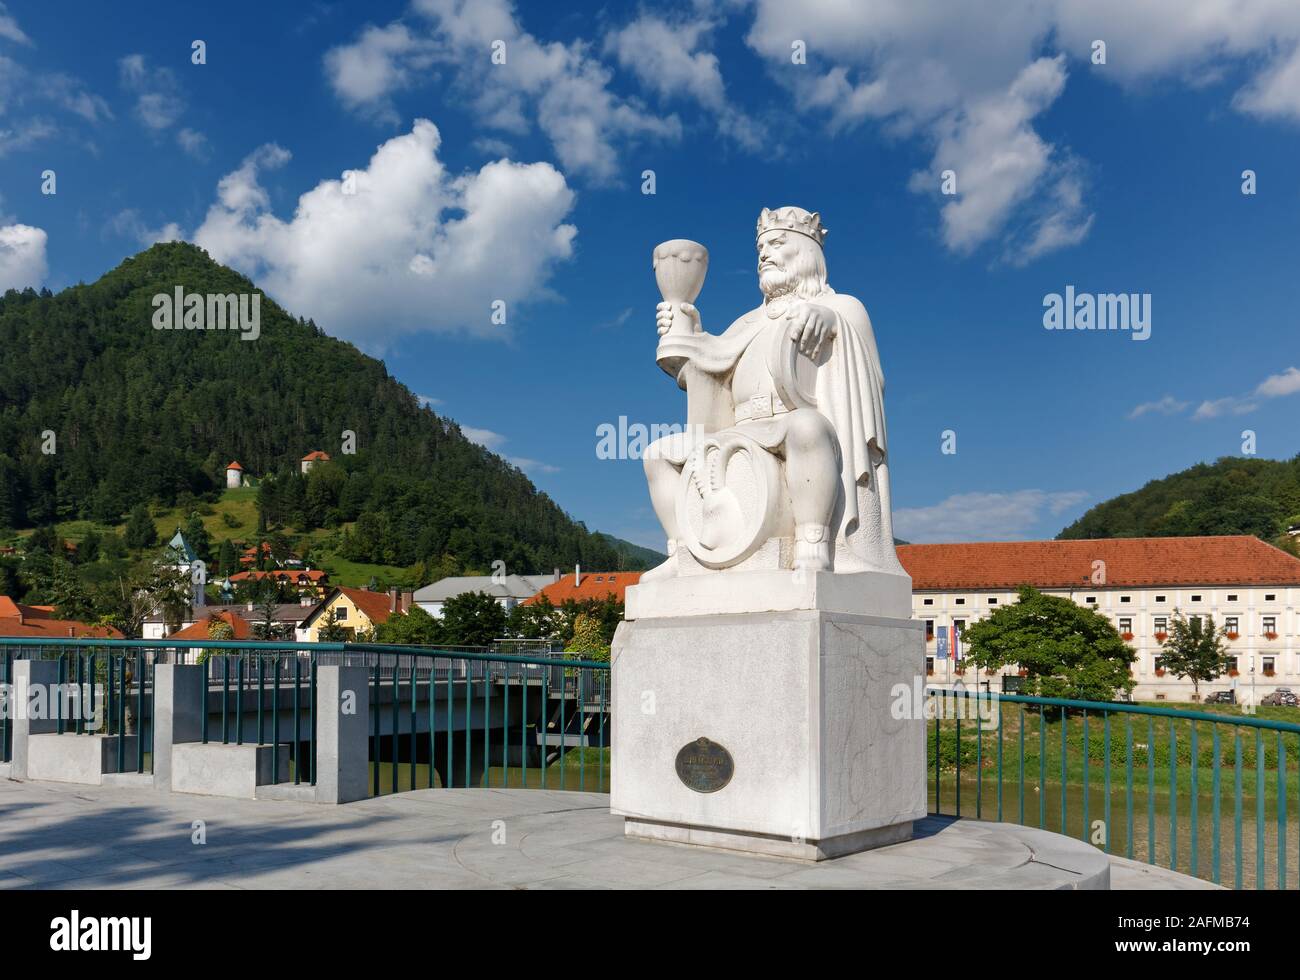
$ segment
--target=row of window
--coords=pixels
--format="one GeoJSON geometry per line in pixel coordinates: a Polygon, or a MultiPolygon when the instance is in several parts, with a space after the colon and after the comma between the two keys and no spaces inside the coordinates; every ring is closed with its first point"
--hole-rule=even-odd
{"type": "MultiPolygon", "coordinates": [[[[1277,637],[1277,616],[1261,616],[1261,633],[1267,637],[1277,637]]],[[[1233,616],[1223,618],[1223,630],[1232,638],[1239,634],[1239,617],[1233,616]]],[[[1118,632],[1129,636],[1133,634],[1133,617],[1118,617],[1118,632]]],[[[1168,634],[1168,617],[1159,616],[1153,618],[1154,634],[1168,634]]],[[[935,619],[924,619],[926,642],[932,641],[935,636],[935,619]]],[[[953,619],[953,626],[958,635],[965,630],[966,619],[953,619]]],[[[1198,615],[1188,616],[1189,621],[1199,621],[1203,618],[1198,615]]]]}
{"type": "MultiPolygon", "coordinates": [[[[1190,602],[1204,602],[1204,594],[1198,593],[1190,596],[1190,602]]],[[[1266,593],[1263,601],[1270,602],[1277,601],[1277,593],[1266,593]]],[[[1153,600],[1157,603],[1164,603],[1168,601],[1167,595],[1157,594],[1153,600]]],[[[1238,602],[1239,594],[1227,594],[1225,602],[1238,602]]],[[[989,606],[997,606],[999,601],[997,597],[989,597],[985,600],[989,606]]],[[[1085,596],[1085,604],[1096,604],[1098,600],[1096,596],[1085,596]]],[[[966,599],[962,597],[953,598],[953,604],[959,606],[966,604],[966,599]]],[[[1132,596],[1120,595],[1120,602],[1124,604],[1132,603],[1132,596]]],[[[934,598],[923,598],[923,606],[933,606],[935,602],[934,598]]]]}
{"type": "MultiPolygon", "coordinates": [[[[1261,658],[1261,668],[1264,675],[1269,677],[1276,674],[1276,658],[1267,656],[1261,658]]],[[[1236,676],[1239,672],[1238,658],[1233,657],[1228,660],[1228,676],[1236,676]]],[[[928,676],[935,673],[935,658],[931,656],[926,656],[926,670],[928,676]]],[[[1153,661],[1153,668],[1159,676],[1163,668],[1162,658],[1156,656],[1153,661]]]]}

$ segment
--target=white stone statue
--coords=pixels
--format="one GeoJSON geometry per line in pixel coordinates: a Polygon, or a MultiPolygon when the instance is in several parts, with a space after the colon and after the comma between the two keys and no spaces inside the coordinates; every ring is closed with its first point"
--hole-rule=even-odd
{"type": "Polygon", "coordinates": [[[818,215],[794,206],[762,211],[757,224],[758,274],[763,303],[734,321],[721,336],[704,332],[695,305],[708,265],[704,246],[685,240],[668,241],[654,249],[655,275],[665,300],[657,307],[658,363],[688,393],[687,431],[660,438],[645,453],[645,467],[654,509],[667,534],[669,561],[642,576],[642,582],[720,570],[794,569],[809,572],[875,572],[904,575],[893,545],[884,403],[884,378],[869,316],[861,301],[829,287],[823,250],[826,233],[818,215]]]}

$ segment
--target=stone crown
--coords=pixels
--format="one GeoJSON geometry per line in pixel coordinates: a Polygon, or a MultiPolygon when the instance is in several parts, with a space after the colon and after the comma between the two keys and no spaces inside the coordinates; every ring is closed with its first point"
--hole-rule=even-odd
{"type": "Polygon", "coordinates": [[[773,229],[783,229],[809,237],[823,247],[828,230],[822,226],[819,213],[815,212],[810,213],[800,207],[788,206],[773,210],[764,208],[757,222],[756,238],[773,229]]]}

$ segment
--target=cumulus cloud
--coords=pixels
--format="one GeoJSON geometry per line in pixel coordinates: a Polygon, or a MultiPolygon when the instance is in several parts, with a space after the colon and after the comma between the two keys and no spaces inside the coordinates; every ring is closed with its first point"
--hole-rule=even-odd
{"type": "Polygon", "coordinates": [[[48,270],[46,255],[47,234],[43,229],[23,224],[0,224],[0,292],[12,288],[23,289],[29,286],[36,288],[42,285],[48,270]]]}
{"type": "Polygon", "coordinates": [[[177,137],[178,143],[187,154],[201,160],[206,159],[208,154],[208,140],[204,134],[187,127],[178,130],[177,137]]]}
{"type": "Polygon", "coordinates": [[[1024,539],[1040,531],[1039,524],[1046,517],[1056,517],[1084,502],[1089,497],[1085,491],[1068,491],[1050,492],[1036,489],[999,493],[970,493],[953,495],[930,507],[895,509],[894,514],[894,532],[902,539],[918,543],[962,541],[987,541],[1024,539]]]}
{"type": "Polygon", "coordinates": [[[1169,416],[1180,414],[1188,408],[1191,403],[1176,399],[1171,395],[1167,394],[1158,400],[1142,403],[1134,407],[1127,417],[1131,419],[1135,419],[1148,414],[1157,414],[1169,416]]]}
{"type": "Polygon", "coordinates": [[[366,168],[345,172],[342,179],[325,179],[301,195],[288,221],[273,214],[263,178],[289,160],[289,151],[270,143],[258,149],[219,182],[216,200],[191,238],[217,260],[242,270],[294,314],[311,317],[326,331],[378,353],[398,336],[415,331],[462,331],[483,336],[505,336],[518,305],[541,298],[554,265],[571,257],[576,227],[564,222],[575,200],[562,175],[548,164],[495,161],[459,176],[448,173],[438,157],[440,134],[433,122],[417,119],[411,131],[379,145],[366,168]],[[504,302],[507,324],[492,324],[493,303],[504,302]]]}
{"type": "Polygon", "coordinates": [[[1235,109],[1258,116],[1300,121],[1300,5],[1290,0],[1144,0],[1003,0],[995,5],[977,0],[876,0],[856,5],[829,0],[756,0],[755,18],[746,40],[767,59],[773,76],[788,87],[799,110],[820,115],[832,132],[873,121],[895,137],[918,137],[935,148],[930,166],[912,180],[912,190],[934,194],[940,207],[941,235],[950,249],[965,253],[987,242],[1000,242],[1004,260],[1019,264],[1084,240],[1091,226],[1084,166],[1065,148],[1052,145],[1033,130],[1037,120],[1059,95],[1067,76],[1064,56],[1075,59],[1096,76],[1131,88],[1164,77],[1201,87],[1229,74],[1226,67],[1244,68],[1248,81],[1230,98],[1235,109]],[[957,172],[957,199],[938,196],[939,173],[947,168],[957,172]],[[1089,61],[1096,39],[1107,44],[1107,64],[1094,66],[1089,61]],[[799,40],[807,46],[807,65],[791,64],[791,44],[799,40]]]}
{"type": "Polygon", "coordinates": [[[4,4],[0,2],[0,37],[29,47],[34,44],[27,35],[22,31],[14,17],[10,14],[4,4]]]}
{"type": "Polygon", "coordinates": [[[135,96],[135,113],[140,122],[150,129],[156,131],[167,129],[179,119],[185,110],[185,103],[176,75],[168,68],[151,68],[143,55],[137,53],[125,56],[119,60],[119,78],[123,89],[135,96]]]}
{"type": "Polygon", "coordinates": [[[611,72],[590,54],[589,45],[580,40],[567,43],[540,40],[520,27],[509,0],[483,0],[469,5],[458,0],[417,0],[412,6],[420,22],[412,27],[398,20],[382,28],[369,27],[353,42],[332,49],[325,56],[325,73],[338,98],[348,107],[395,120],[390,97],[436,66],[450,68],[452,89],[474,109],[484,126],[513,133],[525,133],[535,123],[551,142],[564,170],[598,180],[612,180],[618,171],[617,141],[629,138],[680,138],[681,126],[676,116],[660,117],[647,110],[637,99],[616,95],[611,86],[611,72]],[[493,63],[493,46],[500,41],[506,62],[493,63]]]}
{"type": "MultiPolygon", "coordinates": [[[[499,454],[508,440],[506,436],[491,430],[460,425],[460,429],[466,438],[492,452],[499,454]]],[[[502,456],[510,463],[526,473],[533,474],[551,474],[560,472],[560,468],[532,458],[513,456],[502,456]]]]}
{"type": "Polygon", "coordinates": [[[1258,384],[1251,392],[1241,395],[1203,401],[1191,417],[1197,421],[1222,417],[1248,414],[1258,409],[1261,403],[1267,400],[1300,393],[1300,370],[1292,365],[1279,374],[1271,375],[1258,384]]]}

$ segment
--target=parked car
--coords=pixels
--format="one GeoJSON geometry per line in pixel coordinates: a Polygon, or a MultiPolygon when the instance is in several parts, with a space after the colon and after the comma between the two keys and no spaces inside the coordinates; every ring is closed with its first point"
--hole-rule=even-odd
{"type": "Polygon", "coordinates": [[[1277,688],[1271,694],[1267,695],[1261,699],[1260,703],[1264,705],[1281,706],[1288,706],[1295,707],[1300,706],[1300,701],[1295,693],[1288,688],[1277,688]]]}
{"type": "Polygon", "coordinates": [[[1215,692],[1207,696],[1204,702],[1206,704],[1236,704],[1235,693],[1233,690],[1215,692]]]}

